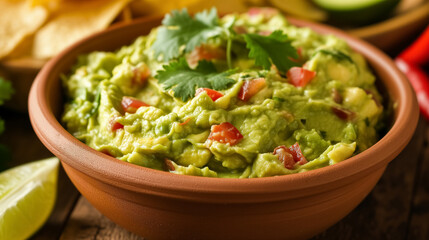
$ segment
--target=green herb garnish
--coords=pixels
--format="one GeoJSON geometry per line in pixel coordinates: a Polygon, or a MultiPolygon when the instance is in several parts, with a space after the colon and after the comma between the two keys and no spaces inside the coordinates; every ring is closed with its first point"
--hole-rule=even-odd
{"type": "Polygon", "coordinates": [[[166,15],[162,22],[163,26],[158,29],[157,37],[152,47],[154,49],[156,58],[162,53],[164,62],[179,57],[180,53],[179,49],[183,46],[185,46],[184,51],[189,52],[208,40],[208,39],[219,35],[225,30],[219,25],[219,21],[216,8],[213,8],[209,11],[204,11],[196,14],[194,19],[189,15],[186,9],[180,11],[174,10],[169,14],[166,15]]]}
{"type": "Polygon", "coordinates": [[[277,97],[273,97],[272,99],[279,102],[285,102],[285,99],[277,97]]]}
{"type": "Polygon", "coordinates": [[[95,99],[93,105],[93,107],[88,114],[85,115],[85,119],[89,119],[90,118],[97,113],[100,106],[101,96],[101,91],[102,90],[98,89],[96,95],[95,94],[95,99]]]}
{"type": "Polygon", "coordinates": [[[14,91],[10,82],[5,80],[4,78],[0,77],[0,105],[4,103],[4,101],[9,100],[14,92],[14,91]]]}
{"type": "Polygon", "coordinates": [[[163,66],[164,69],[157,72],[157,76],[155,76],[162,85],[165,90],[172,89],[174,92],[174,97],[179,97],[184,101],[195,96],[195,92],[197,88],[208,88],[218,90],[226,89],[230,83],[234,83],[236,81],[227,77],[233,72],[232,70],[220,73],[217,72],[213,63],[208,61],[200,61],[195,69],[191,69],[184,58],[180,58],[178,62],[173,62],[163,66]]]}
{"type": "Polygon", "coordinates": [[[256,34],[244,34],[244,38],[246,42],[246,47],[250,49],[249,56],[250,57],[255,59],[255,64],[262,67],[266,69],[270,69],[271,65],[274,64],[280,72],[284,73],[290,68],[298,65],[288,57],[295,58],[299,57],[295,48],[292,46],[288,37],[279,30],[273,32],[268,36],[263,36],[256,34]]]}
{"type": "Polygon", "coordinates": [[[226,89],[228,85],[235,81],[227,77],[231,72],[232,66],[231,59],[232,54],[231,51],[232,41],[242,37],[244,41],[237,41],[238,45],[246,43],[246,46],[249,50],[249,57],[255,59],[255,65],[268,69],[274,64],[281,73],[286,73],[289,68],[298,65],[290,59],[299,58],[296,49],[292,46],[289,38],[279,30],[272,33],[268,36],[263,36],[256,34],[237,34],[232,30],[232,26],[235,21],[235,18],[221,26],[217,14],[216,8],[213,8],[209,11],[204,11],[196,14],[194,18],[190,16],[186,9],[180,11],[174,10],[163,19],[163,25],[158,30],[157,37],[152,46],[156,57],[162,55],[165,62],[175,59],[180,59],[165,66],[163,70],[159,71],[156,77],[165,90],[172,89],[175,97],[179,97],[184,101],[194,96],[196,88],[210,88],[216,90],[226,89]],[[226,52],[227,63],[230,70],[219,74],[212,63],[207,61],[200,61],[196,69],[190,69],[182,54],[190,52],[210,39],[215,37],[219,37],[226,42],[227,47],[226,52]]]}

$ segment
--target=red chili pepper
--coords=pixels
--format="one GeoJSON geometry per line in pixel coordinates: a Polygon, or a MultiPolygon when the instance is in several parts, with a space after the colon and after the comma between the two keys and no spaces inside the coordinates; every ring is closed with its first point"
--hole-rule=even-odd
{"type": "Polygon", "coordinates": [[[403,60],[398,56],[395,61],[399,69],[406,75],[414,89],[415,90],[420,109],[420,111],[425,118],[429,121],[429,77],[421,68],[416,65],[403,60]]]}
{"type": "Polygon", "coordinates": [[[416,41],[415,41],[399,55],[400,58],[406,62],[417,65],[421,66],[425,64],[429,63],[429,25],[424,31],[418,38],[416,41]]]}
{"type": "Polygon", "coordinates": [[[420,36],[407,48],[402,52],[399,55],[395,60],[396,63],[400,70],[405,73],[416,93],[420,109],[420,111],[425,118],[429,120],[429,75],[420,68],[429,62],[429,25],[420,36]]]}

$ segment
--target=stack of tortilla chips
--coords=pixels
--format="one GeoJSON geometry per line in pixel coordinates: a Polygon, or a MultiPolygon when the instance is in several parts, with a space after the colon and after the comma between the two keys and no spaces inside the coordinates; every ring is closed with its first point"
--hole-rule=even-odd
{"type": "Polygon", "coordinates": [[[128,3],[129,0],[62,0],[0,0],[0,9],[7,9],[0,16],[0,58],[10,57],[10,58],[28,55],[37,59],[45,59],[53,56],[72,43],[92,33],[104,29],[111,24],[111,23],[128,3]]]}
{"type": "Polygon", "coordinates": [[[214,6],[218,7],[219,12],[240,11],[245,10],[245,0],[236,1],[224,0],[166,0],[162,1],[156,0],[0,0],[0,9],[8,9],[0,14],[0,61],[23,58],[38,59],[49,59],[71,44],[91,34],[105,29],[115,21],[129,20],[133,18],[151,15],[163,15],[171,10],[186,7],[192,12],[214,6]]]}

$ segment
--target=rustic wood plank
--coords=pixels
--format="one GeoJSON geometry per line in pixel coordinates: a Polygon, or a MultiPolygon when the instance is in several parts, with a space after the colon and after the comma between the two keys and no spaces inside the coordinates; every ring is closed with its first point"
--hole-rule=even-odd
{"type": "Polygon", "coordinates": [[[9,110],[4,109],[0,109],[0,116],[5,120],[5,132],[0,137],[0,144],[3,144],[10,151],[12,158],[7,160],[2,158],[1,161],[8,161],[6,162],[1,162],[8,167],[13,167],[28,162],[52,156],[52,155],[44,146],[37,137],[33,130],[27,113],[20,113],[9,110]]]}
{"type": "Polygon", "coordinates": [[[49,218],[42,228],[36,233],[32,236],[31,240],[41,240],[58,239],[61,235],[67,221],[80,195],[77,190],[68,178],[65,172],[61,166],[59,173],[58,180],[57,197],[54,209],[49,218]]]}
{"type": "MultiPolygon", "coordinates": [[[[52,153],[49,152],[39,140],[33,130],[27,113],[19,113],[9,110],[1,109],[0,115],[5,121],[6,125],[6,129],[4,133],[0,138],[0,144],[3,144],[10,152],[11,158],[8,159],[1,155],[0,162],[6,167],[11,167],[52,156],[52,153]]],[[[61,233],[65,223],[73,208],[79,194],[68,178],[62,168],[60,168],[58,179],[58,193],[56,203],[52,213],[50,217],[44,225],[31,239],[38,240],[58,239],[61,233]]]]}
{"type": "Polygon", "coordinates": [[[406,239],[409,216],[411,209],[411,204],[413,197],[413,188],[416,174],[419,170],[419,163],[420,154],[425,148],[425,131],[427,124],[424,120],[420,120],[417,130],[411,141],[400,155],[390,163],[382,177],[374,189],[359,206],[341,221],[323,233],[312,239],[406,239]]]}
{"type": "Polygon", "coordinates": [[[425,149],[421,152],[419,166],[420,171],[416,177],[417,181],[416,182],[415,193],[414,198],[412,204],[412,211],[410,215],[408,234],[407,238],[411,240],[418,239],[429,239],[429,120],[426,124],[425,137],[425,149]]]}
{"type": "Polygon", "coordinates": [[[82,196],[79,200],[74,210],[71,215],[66,227],[63,233],[60,238],[60,240],[102,240],[106,239],[125,240],[142,240],[143,238],[136,235],[124,229],[113,222],[107,218],[103,215],[97,210],[82,196]]]}

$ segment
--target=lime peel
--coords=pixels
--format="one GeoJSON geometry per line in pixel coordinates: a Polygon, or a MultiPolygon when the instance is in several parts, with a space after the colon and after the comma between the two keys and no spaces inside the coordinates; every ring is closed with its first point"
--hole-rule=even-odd
{"type": "Polygon", "coordinates": [[[8,240],[9,239],[25,239],[29,237],[37,231],[42,226],[49,216],[55,204],[59,161],[56,157],[29,163],[10,169],[4,172],[0,173],[0,239],[8,240]]]}

